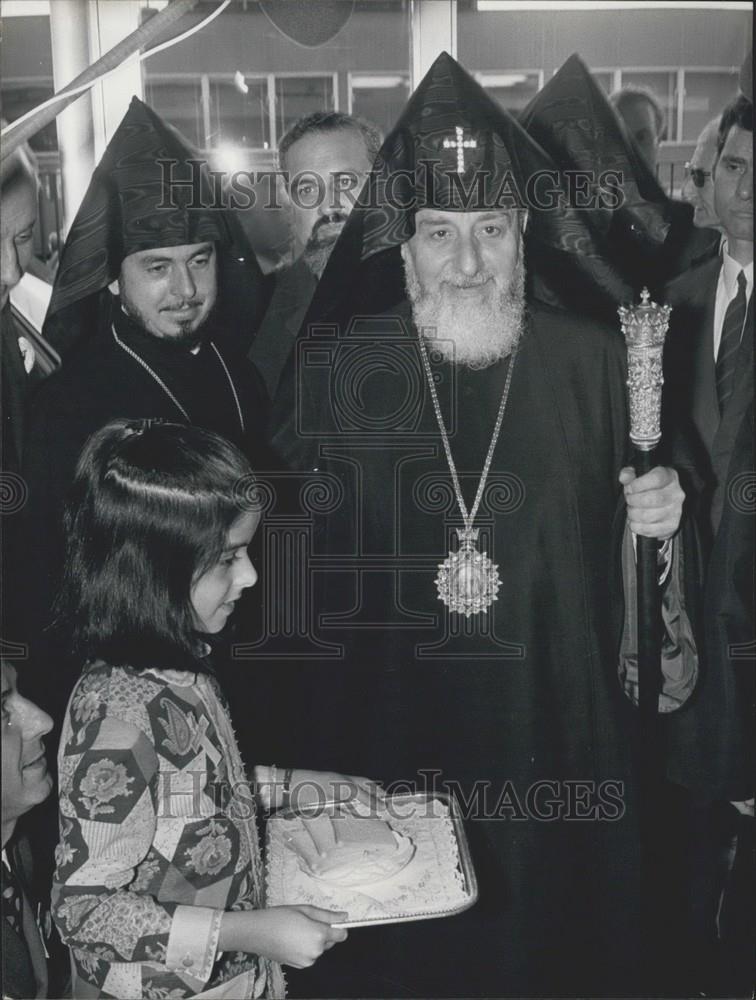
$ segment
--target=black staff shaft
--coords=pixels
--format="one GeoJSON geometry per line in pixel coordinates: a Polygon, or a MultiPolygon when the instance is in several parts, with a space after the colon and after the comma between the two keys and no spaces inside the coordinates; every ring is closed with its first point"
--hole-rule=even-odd
{"type": "MultiPolygon", "coordinates": [[[[659,922],[658,891],[664,868],[659,846],[659,829],[663,766],[658,709],[658,699],[661,688],[661,607],[658,563],[659,541],[637,535],[636,543],[637,579],[639,718],[639,770],[642,910],[641,927],[645,960],[650,982],[656,982],[664,964],[662,942],[665,938],[659,922]]],[[[640,477],[654,466],[654,452],[637,450],[634,461],[635,472],[640,477]]]]}
{"type": "MultiPolygon", "coordinates": [[[[643,720],[656,719],[658,708],[658,698],[661,688],[661,621],[658,552],[660,543],[655,539],[637,536],[638,658],[639,708],[643,720]]],[[[651,470],[654,463],[654,452],[637,450],[634,464],[636,473],[639,477],[651,470]]]]}

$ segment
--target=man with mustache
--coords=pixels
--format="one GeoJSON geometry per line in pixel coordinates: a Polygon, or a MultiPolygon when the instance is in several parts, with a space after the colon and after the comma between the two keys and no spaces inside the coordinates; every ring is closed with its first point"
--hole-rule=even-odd
{"type": "Polygon", "coordinates": [[[368,121],[340,112],[314,112],[296,122],[282,138],[278,150],[279,164],[285,179],[291,235],[293,262],[278,272],[270,305],[252,346],[249,356],[263,374],[271,398],[275,395],[279,378],[319,279],[381,145],[382,137],[377,127],[368,121]]]}
{"type": "MultiPolygon", "coordinates": [[[[63,367],[41,385],[30,401],[25,470],[29,491],[27,510],[29,558],[35,576],[29,584],[30,634],[40,654],[33,659],[45,671],[51,653],[40,633],[47,623],[62,560],[62,507],[81,447],[91,433],[115,417],[180,419],[219,432],[247,452],[257,467],[263,464],[260,430],[266,419],[267,398],[261,379],[244,355],[247,330],[253,330],[265,307],[265,285],[253,254],[231,214],[213,206],[204,177],[190,162],[194,156],[184,139],[135,97],[99,164],[63,247],[44,332],[63,354],[63,367]]],[[[43,688],[44,704],[59,722],[72,679],[60,668],[43,688]]]]}
{"type": "MultiPolygon", "coordinates": [[[[632,651],[611,586],[633,570],[632,532],[665,540],[677,533],[683,496],[673,471],[659,467],[638,480],[628,467],[624,348],[620,331],[539,304],[527,290],[524,242],[537,263],[539,243],[558,240],[562,226],[579,235],[580,217],[561,203],[539,212],[538,177],[553,180],[553,162],[448,54],[440,55],[387,139],[321,279],[274,406],[274,446],[291,468],[322,482],[336,499],[324,517],[313,513],[312,568],[304,561],[295,579],[311,582],[313,640],[336,646],[339,654],[300,671],[311,724],[297,729],[320,763],[347,759],[381,777],[389,788],[458,796],[480,889],[477,905],[451,918],[367,929],[300,989],[303,995],[350,996],[607,996],[662,984],[656,968],[639,962],[638,836],[633,755],[632,651]],[[622,537],[622,567],[609,567],[622,537]]],[[[664,705],[675,708],[690,694],[691,674],[678,662],[677,685],[665,688],[664,705]]],[[[670,583],[676,582],[677,542],[672,543],[670,583]]]]}

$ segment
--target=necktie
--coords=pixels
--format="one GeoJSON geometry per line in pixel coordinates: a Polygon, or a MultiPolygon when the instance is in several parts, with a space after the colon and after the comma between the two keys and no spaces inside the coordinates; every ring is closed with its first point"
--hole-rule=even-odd
{"type": "Polygon", "coordinates": [[[720,413],[723,413],[733,389],[737,359],[746,313],[746,278],[742,269],[737,278],[738,292],[729,304],[725,314],[716,365],[716,387],[720,413]]]}
{"type": "Polygon", "coordinates": [[[3,859],[2,915],[17,933],[22,934],[23,908],[23,899],[19,882],[9,864],[3,859]]]}

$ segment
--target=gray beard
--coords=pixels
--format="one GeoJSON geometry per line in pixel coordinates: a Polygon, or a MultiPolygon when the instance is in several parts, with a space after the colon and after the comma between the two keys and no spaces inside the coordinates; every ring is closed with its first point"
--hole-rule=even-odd
{"type": "Polygon", "coordinates": [[[508,286],[504,289],[497,284],[486,301],[476,303],[456,295],[453,286],[444,284],[430,292],[424,292],[418,281],[410,251],[402,245],[406,289],[412,310],[413,321],[420,334],[449,362],[475,369],[483,369],[509,356],[523,329],[525,306],[525,275],[523,250],[520,246],[517,262],[508,286]]]}

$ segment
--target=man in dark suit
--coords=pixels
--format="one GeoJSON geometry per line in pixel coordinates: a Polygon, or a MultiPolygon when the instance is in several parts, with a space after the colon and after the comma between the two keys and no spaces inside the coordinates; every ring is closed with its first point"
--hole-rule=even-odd
{"type": "Polygon", "coordinates": [[[24,606],[17,587],[11,585],[11,580],[17,580],[19,569],[24,564],[25,556],[20,538],[19,525],[26,499],[26,486],[21,476],[25,422],[25,409],[28,396],[43,375],[32,344],[23,336],[13,317],[10,296],[33,260],[33,235],[37,214],[38,181],[32,153],[22,146],[8,158],[0,198],[0,422],[2,426],[0,445],[0,465],[5,493],[0,541],[1,566],[5,585],[0,590],[0,617],[6,641],[19,641],[24,634],[18,625],[24,606]]]}
{"type": "Polygon", "coordinates": [[[668,302],[674,307],[665,359],[666,428],[700,528],[702,544],[702,667],[697,697],[670,721],[671,777],[692,792],[692,807],[688,822],[693,835],[691,909],[697,955],[703,956],[711,987],[735,989],[750,982],[750,947],[753,910],[739,866],[753,863],[753,799],[754,511],[749,489],[753,475],[753,104],[741,95],[724,110],[720,124],[714,170],[714,206],[725,237],[721,255],[680,277],[668,287],[668,302]]]}
{"type": "Polygon", "coordinates": [[[33,365],[33,357],[19,337],[11,317],[10,292],[19,282],[30,263],[33,253],[33,232],[37,216],[37,178],[33,165],[23,149],[19,149],[12,157],[12,165],[2,184],[2,212],[0,218],[0,346],[2,361],[2,462],[4,470],[17,472],[20,467],[23,436],[23,414],[29,374],[33,365]]]}
{"type": "MultiPolygon", "coordinates": [[[[48,797],[52,788],[52,779],[47,768],[43,738],[52,729],[52,719],[17,691],[15,669],[3,660],[1,667],[2,679],[2,924],[3,965],[2,987],[3,997],[23,998],[48,996],[48,971],[43,938],[35,911],[30,849],[27,840],[18,834],[17,822],[25,814],[48,797]]],[[[58,987],[53,995],[60,995],[58,987]]]]}

